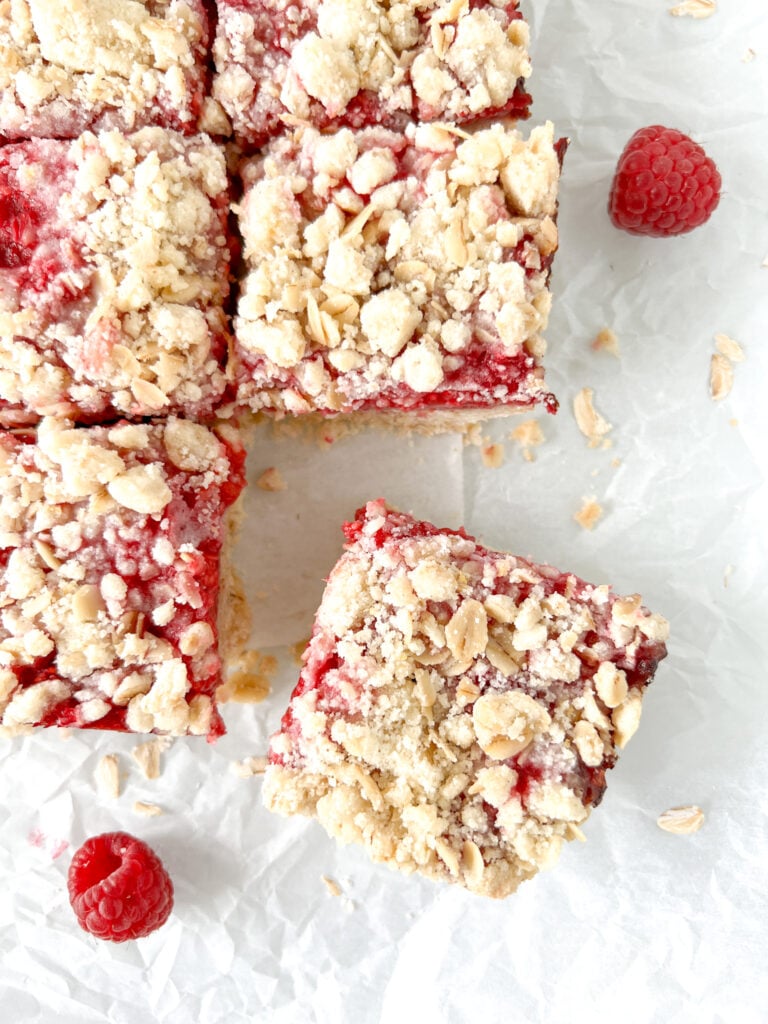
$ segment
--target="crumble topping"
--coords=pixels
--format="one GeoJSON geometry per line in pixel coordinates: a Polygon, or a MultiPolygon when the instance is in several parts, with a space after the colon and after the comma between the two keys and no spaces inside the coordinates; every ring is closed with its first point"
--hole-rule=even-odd
{"type": "Polygon", "coordinates": [[[575,521],[584,529],[591,531],[597,524],[602,517],[604,513],[602,506],[597,502],[596,498],[593,496],[583,498],[581,509],[574,516],[575,521]]]}
{"type": "Polygon", "coordinates": [[[551,123],[532,130],[529,139],[499,124],[471,135],[445,124],[410,126],[403,135],[376,128],[325,136],[307,127],[271,143],[263,155],[244,164],[245,195],[238,209],[248,271],[243,282],[235,324],[238,364],[236,370],[240,403],[254,410],[337,413],[364,408],[525,405],[553,399],[544,390],[541,360],[546,347],[542,334],[550,311],[549,268],[557,246],[556,209],[560,166],[551,123]]]}
{"type": "Polygon", "coordinates": [[[669,9],[670,14],[677,17],[683,17],[687,16],[696,19],[703,19],[712,16],[716,10],[716,0],[682,0],[682,2],[669,9]]]}
{"type": "Polygon", "coordinates": [[[51,137],[73,138],[87,129],[114,128],[129,131],[152,123],[193,133],[201,107],[208,36],[208,20],[202,0],[2,0],[0,10],[0,138],[51,137]]]}
{"type": "Polygon", "coordinates": [[[405,871],[456,882],[484,895],[505,896],[539,869],[553,863],[564,840],[584,837],[578,828],[601,798],[606,773],[639,724],[643,691],[666,652],[667,623],[644,608],[638,595],[619,599],[605,586],[595,586],[516,556],[484,549],[464,533],[438,529],[391,510],[380,500],[369,504],[347,528],[348,548],[329,577],[302,672],[279,731],[271,740],[264,796],[271,810],[314,815],[338,840],[363,844],[374,858],[405,871]]]}
{"type": "Polygon", "coordinates": [[[228,187],[224,157],[220,149],[202,137],[192,139],[158,128],[146,128],[128,138],[117,132],[87,133],[72,142],[40,140],[4,147],[0,153],[0,194],[13,212],[12,228],[25,243],[14,246],[0,236],[0,422],[11,426],[49,413],[88,421],[176,412],[210,415],[226,385],[221,365],[226,351],[227,333],[223,304],[228,292],[229,247],[226,232],[228,187]]]}
{"type": "Polygon", "coordinates": [[[285,479],[276,467],[269,467],[262,472],[256,480],[256,485],[259,489],[272,493],[286,490],[287,486],[285,479]]]}
{"type": "Polygon", "coordinates": [[[135,813],[145,817],[153,817],[160,816],[164,813],[163,808],[156,804],[140,801],[135,801],[133,805],[133,809],[135,813]]]}
{"type": "Polygon", "coordinates": [[[594,351],[604,351],[619,359],[620,351],[618,338],[614,331],[609,328],[603,328],[596,336],[592,342],[591,346],[594,351]]]}
{"type": "Polygon", "coordinates": [[[721,401],[729,395],[732,389],[734,381],[733,365],[726,356],[719,352],[712,355],[710,363],[710,395],[714,401],[721,401]]]}
{"type": "Polygon", "coordinates": [[[258,145],[299,118],[320,127],[348,125],[359,127],[374,123],[400,128],[409,120],[430,121],[443,118],[459,123],[515,109],[526,116],[528,100],[520,85],[531,74],[528,25],[518,15],[516,0],[400,0],[395,4],[376,0],[310,0],[300,5],[291,0],[224,0],[218,4],[219,16],[214,52],[218,72],[213,85],[214,94],[231,118],[238,136],[258,145]]]}
{"type": "Polygon", "coordinates": [[[718,333],[714,337],[716,348],[718,352],[734,363],[743,362],[745,358],[744,351],[739,342],[723,333],[718,333]]]}
{"type": "Polygon", "coordinates": [[[49,418],[41,421],[35,439],[0,434],[0,674],[0,723],[7,728],[36,725],[89,725],[133,731],[216,735],[224,731],[213,698],[221,679],[217,642],[218,561],[224,534],[224,512],[242,487],[243,453],[229,428],[226,443],[207,427],[173,418],[161,423],[75,429],[71,422],[49,418]]]}
{"type": "Polygon", "coordinates": [[[103,756],[98,763],[95,774],[98,790],[110,799],[118,799],[120,791],[119,759],[117,754],[109,754],[103,756]]]}

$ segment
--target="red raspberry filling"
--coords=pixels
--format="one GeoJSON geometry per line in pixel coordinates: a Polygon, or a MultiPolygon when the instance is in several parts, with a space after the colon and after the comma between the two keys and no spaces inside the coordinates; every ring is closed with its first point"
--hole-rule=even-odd
{"type": "Polygon", "coordinates": [[[124,832],[103,833],[86,841],[74,855],[68,874],[68,888],[69,898],[79,924],[84,930],[101,939],[118,942],[141,938],[160,928],[167,920],[173,907],[173,885],[160,859],[144,842],[124,832]]]}

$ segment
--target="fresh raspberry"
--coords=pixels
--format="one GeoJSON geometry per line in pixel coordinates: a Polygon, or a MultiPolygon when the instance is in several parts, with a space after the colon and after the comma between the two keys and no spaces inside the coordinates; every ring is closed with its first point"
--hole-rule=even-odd
{"type": "Polygon", "coordinates": [[[124,832],[111,832],[89,838],[74,855],[68,874],[68,889],[70,901],[81,927],[101,939],[120,942],[148,935],[166,922],[173,905],[173,889],[172,882],[156,854],[143,842],[124,832]]]}
{"type": "Polygon", "coordinates": [[[609,199],[609,214],[614,225],[633,234],[666,237],[687,233],[705,222],[717,207],[720,197],[721,177],[714,163],[701,147],[681,132],[656,125],[639,130],[630,139],[619,160],[609,199]]]}

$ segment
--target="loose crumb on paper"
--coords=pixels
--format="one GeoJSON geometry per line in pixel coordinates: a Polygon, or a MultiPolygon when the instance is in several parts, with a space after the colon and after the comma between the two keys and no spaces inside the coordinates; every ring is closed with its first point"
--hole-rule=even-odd
{"type": "Polygon", "coordinates": [[[330,877],[322,874],[321,879],[331,896],[337,897],[342,895],[342,891],[341,887],[337,881],[330,877]]]}
{"type": "Polygon", "coordinates": [[[600,519],[603,517],[604,511],[601,505],[597,502],[596,497],[584,497],[581,508],[574,516],[575,521],[583,528],[590,531],[594,529],[600,519]]]}
{"type": "Polygon", "coordinates": [[[761,265],[764,268],[768,268],[768,256],[766,256],[761,265]]]}
{"type": "Polygon", "coordinates": [[[159,778],[161,771],[160,756],[170,747],[170,740],[166,737],[160,737],[135,746],[132,751],[132,756],[146,778],[152,780],[159,778]]]}
{"type": "Polygon", "coordinates": [[[520,448],[524,459],[529,462],[534,461],[535,457],[533,449],[544,443],[545,437],[538,420],[530,419],[525,421],[515,428],[509,435],[511,439],[515,441],[520,448]]]}
{"type": "Polygon", "coordinates": [[[136,801],[133,805],[134,812],[142,816],[149,817],[155,817],[164,814],[163,808],[156,804],[140,801],[136,801]]]}
{"type": "Polygon", "coordinates": [[[231,762],[231,770],[238,778],[245,779],[264,774],[267,767],[267,756],[251,756],[238,761],[231,762]]]}
{"type": "Polygon", "coordinates": [[[256,486],[262,490],[268,492],[278,492],[286,490],[287,485],[282,475],[276,467],[269,467],[256,479],[256,486]]]}
{"type": "Polygon", "coordinates": [[[730,578],[733,573],[734,569],[733,565],[729,563],[725,567],[723,575],[723,585],[726,590],[729,586],[730,578]]]}
{"type": "Polygon", "coordinates": [[[741,59],[743,63],[750,63],[755,59],[756,55],[756,51],[751,47],[746,50],[744,55],[741,59]]]}
{"type": "Polygon", "coordinates": [[[669,9],[669,13],[676,17],[682,17],[686,16],[696,19],[708,18],[716,12],[716,0],[682,0],[682,2],[669,9]]]}
{"type": "Polygon", "coordinates": [[[725,334],[719,333],[714,336],[715,343],[717,351],[732,362],[739,363],[744,361],[745,357],[744,351],[739,342],[725,334]]]}
{"type": "Polygon", "coordinates": [[[599,332],[593,340],[590,347],[595,351],[604,351],[619,359],[620,355],[620,350],[618,338],[614,331],[606,327],[599,332]]]}
{"type": "Polygon", "coordinates": [[[687,805],[668,809],[657,818],[657,825],[665,831],[679,835],[688,835],[697,832],[703,825],[705,817],[701,808],[695,805],[687,805]]]}
{"type": "Polygon", "coordinates": [[[118,754],[107,754],[102,757],[98,763],[95,774],[98,791],[110,799],[119,798],[120,786],[119,763],[118,754]]]}
{"type": "Polygon", "coordinates": [[[252,649],[245,652],[231,664],[226,681],[217,691],[217,698],[221,703],[231,701],[237,703],[259,703],[269,695],[271,688],[271,680],[277,668],[277,661],[274,656],[262,654],[252,649]]]}
{"type": "Polygon", "coordinates": [[[729,395],[732,389],[734,379],[733,366],[729,359],[720,353],[716,353],[711,357],[710,370],[710,396],[715,401],[721,401],[729,395]]]}
{"type": "Polygon", "coordinates": [[[607,437],[613,426],[595,409],[593,404],[594,392],[592,388],[583,387],[574,398],[573,407],[577,424],[581,432],[588,440],[590,448],[610,446],[610,441],[607,437]]]}
{"type": "Polygon", "coordinates": [[[504,462],[505,452],[503,444],[497,443],[485,444],[481,451],[481,456],[483,464],[486,468],[495,469],[500,468],[504,462]]]}
{"type": "Polygon", "coordinates": [[[294,662],[300,667],[303,663],[303,658],[311,637],[307,637],[289,646],[289,651],[294,662]]]}

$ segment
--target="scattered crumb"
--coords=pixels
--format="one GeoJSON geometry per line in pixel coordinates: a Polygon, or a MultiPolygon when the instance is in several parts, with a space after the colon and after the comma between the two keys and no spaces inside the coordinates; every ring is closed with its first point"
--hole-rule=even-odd
{"type": "Polygon", "coordinates": [[[591,348],[595,351],[604,351],[619,359],[620,355],[620,349],[617,335],[610,328],[603,328],[596,336],[591,344],[591,348]]]}
{"type": "Polygon", "coordinates": [[[170,745],[170,740],[166,737],[160,737],[136,746],[132,751],[132,756],[147,779],[152,780],[157,779],[160,775],[160,755],[166,751],[170,745]]]}
{"type": "Polygon", "coordinates": [[[762,262],[761,266],[764,268],[768,268],[768,256],[766,256],[766,257],[762,262]]]}
{"type": "Polygon", "coordinates": [[[300,666],[303,664],[303,657],[309,643],[310,637],[307,637],[289,646],[289,650],[295,663],[300,666]]]}
{"type": "Polygon", "coordinates": [[[256,479],[256,486],[264,491],[271,492],[285,491],[287,484],[277,468],[273,467],[269,467],[256,479]]]}
{"type": "Polygon", "coordinates": [[[701,808],[695,805],[690,805],[671,808],[662,813],[657,820],[657,825],[662,829],[673,834],[686,835],[695,833],[702,827],[705,817],[701,808]]]}
{"type": "Polygon", "coordinates": [[[226,681],[217,691],[217,699],[221,702],[232,701],[238,703],[259,703],[270,693],[271,685],[270,681],[277,668],[276,657],[263,655],[252,649],[246,651],[235,660],[228,673],[226,681]]]}
{"type": "Polygon", "coordinates": [[[755,59],[756,55],[756,51],[750,47],[747,50],[744,55],[741,59],[743,63],[749,63],[755,59]]]}
{"type": "Polygon", "coordinates": [[[739,342],[725,334],[719,333],[714,336],[715,343],[717,351],[733,362],[743,362],[745,358],[745,354],[739,342]]]}
{"type": "Polygon", "coordinates": [[[136,801],[133,805],[134,812],[142,816],[151,817],[162,815],[165,811],[160,806],[152,803],[148,803],[140,801],[136,801]]]}
{"type": "Polygon", "coordinates": [[[584,436],[588,438],[590,448],[594,448],[599,446],[610,447],[610,443],[606,445],[606,436],[612,429],[612,425],[595,410],[593,403],[594,390],[585,386],[575,397],[573,403],[574,413],[578,427],[584,436]]]}
{"type": "Polygon", "coordinates": [[[267,756],[251,756],[238,761],[231,762],[231,771],[238,777],[244,779],[250,778],[256,775],[264,774],[267,766],[267,756]]]}
{"type": "Polygon", "coordinates": [[[729,395],[732,389],[734,377],[732,364],[724,355],[717,353],[711,357],[710,376],[710,395],[714,401],[721,401],[729,395]]]}
{"type": "Polygon", "coordinates": [[[708,18],[716,12],[716,0],[682,0],[682,2],[669,9],[669,13],[674,16],[679,17],[687,16],[696,19],[708,18]]]}
{"type": "Polygon", "coordinates": [[[523,422],[510,433],[510,438],[514,440],[522,450],[522,454],[525,461],[532,462],[535,458],[532,449],[544,443],[545,437],[538,421],[534,419],[530,419],[523,422]]]}
{"type": "Polygon", "coordinates": [[[486,439],[482,433],[480,423],[473,423],[468,426],[463,435],[463,441],[465,446],[470,446],[481,447],[485,444],[486,439]]]}
{"type": "Polygon", "coordinates": [[[621,466],[622,462],[621,458],[617,457],[616,457],[612,459],[610,464],[613,468],[617,468],[621,466]]]}
{"type": "Polygon", "coordinates": [[[117,754],[106,754],[100,760],[96,768],[95,775],[98,790],[104,795],[111,799],[115,799],[119,797],[120,786],[119,763],[117,754]]]}
{"type": "Polygon", "coordinates": [[[596,468],[592,470],[590,475],[594,478],[595,477],[599,474],[600,470],[596,468]]]}
{"type": "Polygon", "coordinates": [[[587,838],[583,831],[575,823],[568,823],[567,828],[568,838],[580,842],[586,842],[587,838]]]}
{"type": "Polygon", "coordinates": [[[584,497],[581,509],[574,516],[575,521],[583,528],[591,531],[602,517],[604,513],[603,509],[594,497],[584,497]]]}
{"type": "Polygon", "coordinates": [[[505,453],[504,446],[499,443],[491,443],[484,446],[481,451],[482,462],[486,468],[493,469],[499,468],[503,465],[505,453]]]}
{"type": "Polygon", "coordinates": [[[740,421],[736,418],[731,418],[729,421],[729,425],[732,427],[738,427],[740,421]]]}
{"type": "Polygon", "coordinates": [[[322,875],[321,879],[331,896],[337,897],[342,895],[342,890],[338,882],[326,875],[322,875]]]}
{"type": "Polygon", "coordinates": [[[729,585],[729,581],[734,569],[733,565],[729,563],[724,569],[723,578],[723,586],[727,589],[729,585]]]}

